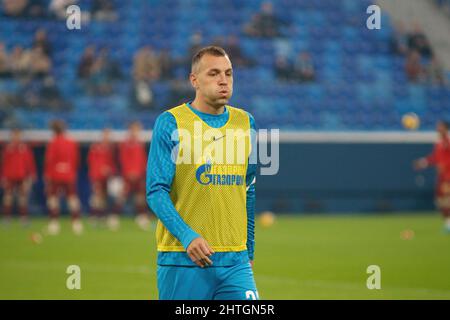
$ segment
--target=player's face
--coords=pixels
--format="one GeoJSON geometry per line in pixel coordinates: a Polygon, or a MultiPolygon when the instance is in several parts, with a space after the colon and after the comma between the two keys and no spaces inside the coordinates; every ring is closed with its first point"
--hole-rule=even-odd
{"type": "Polygon", "coordinates": [[[130,134],[133,139],[138,139],[140,134],[141,128],[141,126],[137,124],[133,124],[130,128],[130,134]]]}
{"type": "Polygon", "coordinates": [[[191,78],[193,84],[196,89],[196,94],[201,96],[202,99],[208,104],[214,107],[221,107],[227,104],[232,95],[233,89],[233,72],[231,62],[228,57],[219,57],[207,54],[201,58],[195,74],[191,78]]]}

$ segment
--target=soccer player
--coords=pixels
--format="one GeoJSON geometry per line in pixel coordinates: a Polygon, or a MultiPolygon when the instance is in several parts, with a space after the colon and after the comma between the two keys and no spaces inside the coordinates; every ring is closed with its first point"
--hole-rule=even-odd
{"type": "Polygon", "coordinates": [[[156,232],[158,257],[157,275],[159,298],[163,300],[172,299],[233,300],[259,299],[252,269],[254,253],[254,217],[256,164],[249,164],[250,147],[254,145],[254,135],[241,136],[238,131],[249,132],[255,128],[254,118],[244,110],[227,105],[233,91],[233,69],[228,55],[221,47],[209,46],[198,51],[192,59],[190,81],[195,91],[195,99],[165,112],[158,117],[154,127],[147,168],[147,202],[159,219],[156,232]],[[220,159],[220,155],[227,157],[233,155],[230,162],[220,159]],[[200,155],[196,150],[198,142],[202,143],[200,155]],[[238,147],[240,142],[244,141],[244,148],[238,147]],[[244,159],[240,163],[237,158],[244,159]]]}
{"type": "Polygon", "coordinates": [[[4,189],[3,200],[3,212],[6,222],[11,218],[15,194],[17,197],[17,201],[20,218],[23,224],[27,226],[28,220],[28,199],[32,184],[36,179],[36,168],[34,156],[30,147],[21,140],[22,134],[20,129],[16,128],[11,131],[11,140],[4,148],[2,156],[2,184],[4,189]]]}
{"type": "Polygon", "coordinates": [[[60,207],[59,196],[63,195],[67,200],[68,207],[72,218],[72,229],[74,233],[78,235],[83,232],[83,225],[80,218],[80,203],[76,188],[77,178],[77,173],[79,165],[79,148],[77,143],[65,134],[65,123],[60,120],[56,120],[51,123],[50,127],[54,134],[54,137],[47,146],[45,154],[44,175],[47,198],[47,204],[50,215],[50,222],[48,226],[48,233],[52,235],[58,234],[60,230],[59,218],[60,212],[60,207]]]}
{"type": "Polygon", "coordinates": [[[107,208],[108,200],[108,180],[116,174],[116,170],[114,146],[110,139],[111,133],[111,129],[104,129],[102,132],[102,136],[101,141],[91,144],[88,153],[87,161],[88,165],[89,176],[91,184],[91,195],[90,202],[92,218],[96,219],[104,216],[107,208]]]}
{"type": "Polygon", "coordinates": [[[414,163],[415,170],[422,170],[434,165],[437,170],[437,181],[435,197],[436,197],[436,204],[441,212],[445,222],[445,231],[450,232],[450,138],[448,134],[449,124],[444,121],[438,121],[436,128],[440,140],[435,145],[433,152],[426,157],[418,159],[414,163]]]}
{"type": "Polygon", "coordinates": [[[136,219],[136,223],[144,230],[148,230],[150,224],[150,220],[148,215],[145,197],[145,175],[147,158],[146,157],[145,144],[140,139],[140,135],[142,128],[141,123],[136,121],[129,124],[128,136],[126,140],[119,144],[119,160],[124,186],[122,191],[118,197],[115,210],[115,214],[112,218],[115,223],[109,223],[118,227],[119,222],[118,217],[121,212],[127,200],[130,196],[134,196],[134,203],[137,214],[136,219]]]}

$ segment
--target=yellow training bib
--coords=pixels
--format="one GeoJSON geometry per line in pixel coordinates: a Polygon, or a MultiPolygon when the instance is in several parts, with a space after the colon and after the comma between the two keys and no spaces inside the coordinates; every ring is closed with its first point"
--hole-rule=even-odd
{"type": "MultiPolygon", "coordinates": [[[[228,106],[229,118],[226,124],[218,129],[210,127],[185,104],[168,110],[175,118],[177,125],[179,142],[176,163],[176,170],[171,189],[170,195],[176,209],[182,218],[190,227],[207,241],[215,252],[242,251],[247,249],[246,175],[250,151],[250,120],[248,114],[243,110],[228,106]]],[[[186,251],[180,243],[159,220],[156,232],[158,251],[186,251]]]]}

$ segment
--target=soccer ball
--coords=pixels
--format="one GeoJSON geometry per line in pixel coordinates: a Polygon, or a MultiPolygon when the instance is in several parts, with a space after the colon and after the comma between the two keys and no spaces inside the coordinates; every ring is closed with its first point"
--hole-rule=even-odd
{"type": "Polygon", "coordinates": [[[404,115],[403,114],[402,121],[403,127],[408,130],[415,130],[419,128],[420,124],[420,120],[417,114],[411,112],[404,115]]]}
{"type": "Polygon", "coordinates": [[[41,244],[43,240],[43,239],[42,235],[38,232],[34,232],[30,235],[31,241],[35,244],[41,244]]]}
{"type": "Polygon", "coordinates": [[[416,233],[412,230],[408,229],[407,230],[403,230],[400,235],[401,239],[404,240],[412,240],[414,238],[415,234],[416,233]]]}
{"type": "Polygon", "coordinates": [[[265,211],[261,213],[259,217],[259,220],[262,226],[267,228],[273,225],[275,221],[275,214],[269,211],[265,211]]]}

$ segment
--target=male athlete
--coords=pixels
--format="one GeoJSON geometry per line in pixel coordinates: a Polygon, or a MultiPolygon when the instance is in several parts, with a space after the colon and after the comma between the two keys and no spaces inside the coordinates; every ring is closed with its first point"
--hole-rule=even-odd
{"type": "Polygon", "coordinates": [[[439,136],[439,140],[435,145],[433,152],[426,157],[419,159],[414,162],[414,167],[418,170],[422,170],[427,168],[430,166],[435,166],[437,170],[437,181],[435,197],[436,195],[436,204],[445,220],[445,231],[450,233],[450,138],[448,134],[449,124],[444,121],[439,121],[436,127],[439,136]]]}
{"type": "Polygon", "coordinates": [[[102,132],[102,136],[101,141],[92,144],[89,149],[87,160],[92,192],[90,200],[91,212],[92,218],[97,218],[102,217],[105,215],[108,205],[108,183],[109,181],[117,171],[115,160],[114,146],[110,139],[111,131],[110,129],[104,129],[102,132]]]}
{"type": "Polygon", "coordinates": [[[56,120],[51,122],[51,128],[54,134],[54,136],[47,146],[45,153],[44,176],[47,199],[47,204],[50,215],[50,222],[48,226],[48,234],[53,235],[59,234],[60,228],[59,219],[60,211],[59,195],[63,195],[67,200],[68,207],[72,217],[72,229],[74,233],[78,235],[83,232],[83,226],[80,217],[81,208],[76,186],[77,180],[77,174],[80,161],[78,144],[65,134],[66,130],[64,121],[56,120]]]}
{"type": "Polygon", "coordinates": [[[28,222],[28,197],[33,182],[36,181],[36,167],[33,152],[29,146],[23,142],[21,138],[22,134],[20,129],[13,129],[11,132],[11,140],[4,148],[2,156],[2,184],[4,188],[3,201],[3,206],[2,208],[5,219],[9,220],[11,216],[14,202],[14,195],[17,195],[18,209],[21,221],[26,226],[28,222]]]}
{"type": "Polygon", "coordinates": [[[144,230],[148,230],[150,226],[150,221],[145,197],[146,189],[145,184],[146,158],[145,143],[140,138],[142,127],[140,122],[135,121],[129,125],[128,136],[119,146],[119,160],[122,176],[124,183],[124,187],[117,199],[115,210],[115,214],[110,217],[108,224],[111,226],[119,226],[119,215],[123,210],[124,205],[130,196],[134,196],[134,203],[137,214],[135,220],[139,227],[144,230]]]}
{"type": "Polygon", "coordinates": [[[252,271],[254,250],[254,217],[256,164],[249,164],[250,149],[254,145],[254,134],[248,134],[255,126],[253,117],[245,111],[227,105],[233,91],[233,71],[231,62],[226,52],[221,47],[211,46],[200,50],[193,56],[190,81],[196,92],[194,100],[164,112],[158,118],[154,127],[147,169],[147,202],[159,219],[156,232],[158,256],[157,274],[159,299],[240,300],[259,298],[252,271]],[[248,133],[242,136],[238,131],[248,133]],[[201,144],[200,149],[195,146],[201,144]]]}

